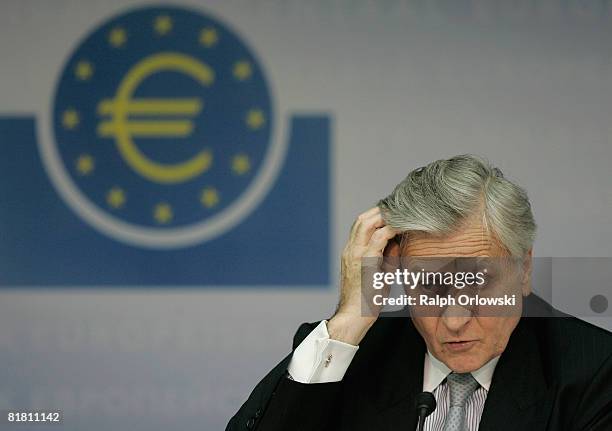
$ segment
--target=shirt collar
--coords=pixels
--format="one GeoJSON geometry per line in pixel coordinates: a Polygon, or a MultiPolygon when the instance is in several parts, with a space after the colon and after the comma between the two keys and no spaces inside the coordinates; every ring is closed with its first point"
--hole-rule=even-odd
{"type": "MultiPolygon", "coordinates": [[[[428,351],[425,356],[423,384],[423,390],[429,392],[433,392],[444,380],[452,371],[444,363],[440,361],[432,354],[428,351]]],[[[492,359],[480,368],[472,372],[471,373],[475,380],[487,391],[489,390],[495,368],[500,357],[499,356],[492,359]]]]}

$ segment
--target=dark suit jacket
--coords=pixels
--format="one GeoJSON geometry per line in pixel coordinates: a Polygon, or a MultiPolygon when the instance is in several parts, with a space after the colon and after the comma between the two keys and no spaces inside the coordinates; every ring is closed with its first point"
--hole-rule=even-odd
{"type": "MultiPolygon", "coordinates": [[[[535,295],[530,295],[524,306],[538,316],[548,312],[549,317],[522,317],[497,365],[486,401],[479,430],[590,430],[595,431],[612,430],[612,333],[556,311],[535,295]]],[[[291,354],[278,364],[256,387],[248,399],[228,424],[227,431],[256,429],[260,431],[335,430],[391,431],[416,429],[415,395],[422,391],[423,365],[426,349],[423,341],[409,318],[379,318],[364,338],[342,382],[315,384],[301,384],[285,377],[291,354]]],[[[302,324],[294,337],[294,350],[317,324],[302,324]]]]}

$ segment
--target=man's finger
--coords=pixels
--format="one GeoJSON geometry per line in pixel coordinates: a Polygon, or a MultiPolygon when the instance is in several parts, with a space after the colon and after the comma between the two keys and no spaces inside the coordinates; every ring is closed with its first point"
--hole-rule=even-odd
{"type": "Polygon", "coordinates": [[[356,225],[352,233],[351,240],[355,245],[362,246],[367,246],[369,243],[372,236],[376,230],[385,226],[385,222],[379,211],[366,217],[361,217],[359,221],[356,225]]]}
{"type": "Polygon", "coordinates": [[[370,217],[380,213],[380,209],[377,207],[373,207],[358,215],[358,217],[356,218],[351,226],[350,233],[350,237],[353,238],[356,232],[358,226],[365,220],[369,219],[370,217]]]}
{"type": "Polygon", "coordinates": [[[372,235],[368,244],[368,248],[366,252],[366,256],[381,256],[390,239],[394,238],[397,234],[396,230],[390,226],[387,225],[376,230],[372,235]]]}

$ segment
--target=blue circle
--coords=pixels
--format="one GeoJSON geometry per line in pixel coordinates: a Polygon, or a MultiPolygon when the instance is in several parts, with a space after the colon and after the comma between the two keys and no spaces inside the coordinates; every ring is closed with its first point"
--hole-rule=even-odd
{"type": "Polygon", "coordinates": [[[239,199],[252,182],[261,166],[271,143],[274,116],[273,105],[265,75],[254,54],[237,35],[216,19],[188,9],[173,7],[139,8],[110,19],[96,29],[82,41],[65,65],[56,90],[52,120],[55,142],[66,172],[84,195],[99,208],[119,219],[135,225],[160,228],[188,226],[214,216],[239,199]],[[161,53],[172,53],[187,56],[215,71],[212,85],[203,85],[187,74],[172,70],[161,70],[154,72],[139,84],[132,97],[133,101],[171,100],[199,100],[202,106],[198,112],[189,114],[159,113],[152,114],[132,112],[129,117],[130,124],[145,123],[150,126],[175,120],[189,125],[193,129],[184,136],[133,136],[133,143],[147,159],[166,165],[185,162],[206,148],[212,155],[212,165],[204,173],[180,182],[166,183],[147,178],[133,168],[121,155],[114,135],[101,132],[113,117],[101,110],[101,104],[113,102],[120,84],[130,70],[144,59],[161,53]],[[155,217],[155,208],[162,204],[171,208],[171,217],[161,221],[155,217]],[[124,197],[112,205],[110,197],[113,191],[124,197]],[[254,119],[249,126],[248,118],[254,119]]]}

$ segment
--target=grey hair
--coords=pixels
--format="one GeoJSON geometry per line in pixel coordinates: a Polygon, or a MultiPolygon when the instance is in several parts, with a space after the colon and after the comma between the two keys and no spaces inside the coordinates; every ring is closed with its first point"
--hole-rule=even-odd
{"type": "Polygon", "coordinates": [[[483,223],[486,228],[513,257],[524,257],[531,248],[535,237],[536,227],[527,193],[523,188],[505,178],[502,172],[484,159],[473,155],[459,155],[449,159],[436,161],[412,171],[394,190],[390,195],[378,202],[385,223],[401,232],[421,231],[438,235],[449,234],[456,230],[470,217],[482,212],[483,223]]]}

